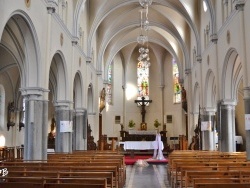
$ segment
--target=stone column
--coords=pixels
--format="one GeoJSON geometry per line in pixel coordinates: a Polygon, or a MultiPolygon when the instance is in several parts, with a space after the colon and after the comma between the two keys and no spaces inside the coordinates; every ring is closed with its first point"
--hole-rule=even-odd
{"type": "MultiPolygon", "coordinates": [[[[249,115],[250,113],[250,87],[245,87],[244,90],[244,101],[245,111],[245,115],[249,115]]],[[[246,130],[246,145],[247,159],[249,162],[250,158],[250,130],[246,130]]],[[[245,122],[247,122],[246,120],[245,122]]]]}
{"type": "Polygon", "coordinates": [[[222,101],[221,108],[221,121],[220,119],[221,125],[220,139],[219,146],[219,150],[223,152],[234,152],[236,151],[235,136],[235,108],[236,102],[232,100],[233,101],[222,101]]]}
{"type": "Polygon", "coordinates": [[[85,109],[75,109],[74,123],[73,134],[73,150],[87,150],[87,110],[85,109]]]}
{"type": "Polygon", "coordinates": [[[56,101],[55,105],[56,117],[56,129],[55,148],[55,152],[63,152],[72,153],[72,132],[60,132],[62,131],[60,125],[63,122],[61,121],[72,122],[72,118],[73,112],[70,108],[70,103],[72,102],[66,101],[56,101]]]}
{"type": "Polygon", "coordinates": [[[48,100],[44,100],[48,98],[48,90],[46,90],[42,88],[21,88],[20,90],[25,100],[25,119],[24,146],[24,160],[46,160],[47,158],[47,145],[48,125],[48,100]]]}
{"type": "Polygon", "coordinates": [[[204,112],[203,119],[203,121],[210,121],[211,123],[211,130],[203,131],[202,132],[202,149],[205,150],[211,150],[209,151],[215,150],[215,145],[214,134],[215,126],[214,121],[215,109],[207,108],[206,108],[204,112]]]}

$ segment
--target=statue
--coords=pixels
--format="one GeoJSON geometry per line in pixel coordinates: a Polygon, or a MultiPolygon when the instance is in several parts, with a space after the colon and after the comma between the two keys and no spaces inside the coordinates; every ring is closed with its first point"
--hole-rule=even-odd
{"type": "Polygon", "coordinates": [[[121,124],[121,131],[124,131],[124,126],[121,122],[120,126],[121,124]]]}
{"type": "Polygon", "coordinates": [[[105,99],[106,93],[105,88],[103,88],[100,94],[100,103],[99,110],[100,114],[105,107],[105,99]]]}
{"type": "Polygon", "coordinates": [[[8,105],[8,108],[7,119],[8,117],[7,122],[7,128],[9,132],[9,129],[12,125],[12,128],[15,124],[15,109],[14,102],[10,102],[8,105]]]}
{"type": "Polygon", "coordinates": [[[195,136],[192,137],[192,141],[191,144],[190,144],[188,149],[191,150],[199,150],[200,148],[199,149],[200,136],[200,132],[199,127],[197,124],[196,127],[194,131],[195,132],[195,136]]]}

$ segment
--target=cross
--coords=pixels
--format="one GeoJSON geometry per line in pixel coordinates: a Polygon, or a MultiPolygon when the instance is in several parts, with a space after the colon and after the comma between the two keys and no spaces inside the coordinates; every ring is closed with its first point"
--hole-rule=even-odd
{"type": "Polygon", "coordinates": [[[141,111],[142,119],[142,123],[145,123],[145,116],[146,112],[145,107],[146,105],[152,102],[152,100],[145,100],[145,97],[141,97],[141,100],[136,100],[133,102],[137,103],[140,107],[141,105],[141,111]]]}

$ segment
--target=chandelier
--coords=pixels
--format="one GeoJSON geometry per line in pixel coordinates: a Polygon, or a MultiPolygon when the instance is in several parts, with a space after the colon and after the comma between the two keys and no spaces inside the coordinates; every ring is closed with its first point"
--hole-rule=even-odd
{"type": "Polygon", "coordinates": [[[152,4],[152,0],[139,0],[140,5],[143,7],[144,7],[148,6],[152,4]]]}
{"type": "Polygon", "coordinates": [[[140,61],[142,66],[146,68],[150,66],[149,50],[148,45],[148,32],[150,29],[148,18],[148,6],[152,4],[152,0],[139,0],[140,4],[143,8],[139,11],[140,13],[140,34],[137,38],[137,42],[141,45],[139,49],[139,54],[138,61],[140,61]]]}

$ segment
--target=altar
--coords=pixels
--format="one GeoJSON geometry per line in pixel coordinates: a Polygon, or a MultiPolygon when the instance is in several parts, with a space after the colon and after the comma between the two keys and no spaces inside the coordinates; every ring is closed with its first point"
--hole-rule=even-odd
{"type": "Polygon", "coordinates": [[[129,134],[132,135],[132,134],[137,135],[156,135],[157,134],[157,130],[129,130],[129,134]]]}
{"type": "Polygon", "coordinates": [[[120,142],[120,144],[123,144],[123,147],[126,152],[126,150],[130,151],[130,154],[131,158],[134,158],[134,151],[137,150],[156,150],[160,149],[161,151],[165,148],[164,147],[162,140],[159,145],[158,141],[126,141],[124,142],[120,142]],[[160,144],[160,148],[159,146],[160,144]]]}
{"type": "MultiPolygon", "coordinates": [[[[156,130],[131,130],[127,131],[120,131],[120,142],[127,143],[125,142],[132,141],[136,141],[140,143],[142,142],[140,141],[155,141],[157,132],[159,132],[156,130]]],[[[167,131],[160,131],[161,139],[162,142],[164,147],[162,148],[167,148],[167,139],[166,135],[167,131]]]]}
{"type": "MultiPolygon", "coordinates": [[[[127,142],[123,142],[124,146],[123,145],[124,149],[125,150],[149,150],[158,149],[158,141],[125,141],[127,142]]],[[[164,146],[161,140],[161,145],[160,149],[163,150],[164,148],[164,146]]]]}

